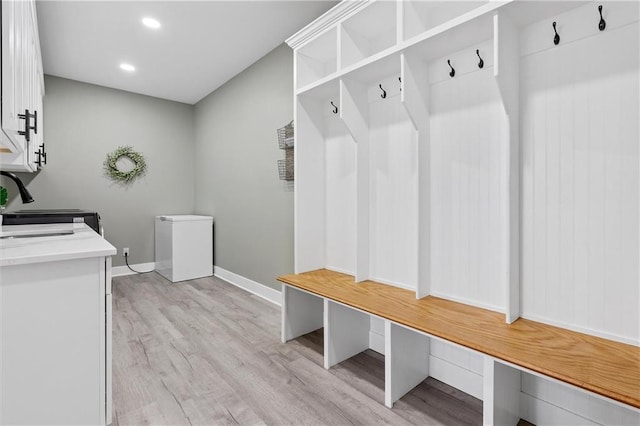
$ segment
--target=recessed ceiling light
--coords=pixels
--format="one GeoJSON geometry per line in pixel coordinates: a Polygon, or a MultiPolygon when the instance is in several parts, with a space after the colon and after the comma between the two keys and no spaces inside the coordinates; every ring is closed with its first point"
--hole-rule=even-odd
{"type": "Polygon", "coordinates": [[[131,72],[135,71],[136,67],[132,65],[127,63],[121,63],[120,66],[121,69],[125,71],[131,72]]]}
{"type": "Polygon", "coordinates": [[[153,29],[157,29],[160,28],[161,24],[155,19],[148,17],[146,17],[142,19],[142,23],[146,26],[153,29]]]}

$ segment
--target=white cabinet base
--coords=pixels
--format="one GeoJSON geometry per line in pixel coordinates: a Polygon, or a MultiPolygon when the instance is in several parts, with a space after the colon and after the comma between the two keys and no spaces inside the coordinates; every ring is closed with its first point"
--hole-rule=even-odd
{"type": "Polygon", "coordinates": [[[105,257],[92,258],[1,267],[0,288],[0,424],[82,424],[105,425],[104,415],[106,402],[105,372],[110,361],[105,355],[105,303],[105,257]]]}

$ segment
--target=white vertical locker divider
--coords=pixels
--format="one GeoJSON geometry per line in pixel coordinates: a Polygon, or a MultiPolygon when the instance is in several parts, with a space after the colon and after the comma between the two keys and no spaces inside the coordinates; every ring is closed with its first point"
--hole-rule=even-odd
{"type": "Polygon", "coordinates": [[[336,55],[337,53],[336,63],[337,71],[341,71],[342,69],[342,39],[344,30],[343,25],[341,22],[336,25],[337,36],[336,39],[336,55]]]}
{"type": "Polygon", "coordinates": [[[304,100],[299,95],[295,104],[296,114],[296,147],[294,154],[295,183],[296,187],[294,206],[295,234],[295,273],[301,273],[325,267],[326,212],[325,207],[325,143],[318,124],[314,121],[322,115],[318,103],[310,99],[304,100]]]}
{"type": "Polygon", "coordinates": [[[511,323],[520,317],[520,160],[519,137],[519,34],[517,29],[507,16],[498,13],[494,14],[494,76],[501,96],[505,114],[504,125],[504,144],[502,153],[503,191],[502,205],[503,222],[503,260],[504,264],[503,277],[506,291],[505,304],[505,315],[507,323],[511,323]]]}
{"type": "Polygon", "coordinates": [[[361,282],[369,279],[369,247],[370,243],[369,239],[369,124],[367,96],[367,90],[365,85],[351,81],[347,82],[341,78],[340,83],[340,104],[339,113],[357,146],[357,158],[356,162],[357,174],[357,236],[355,281],[361,282]]]}
{"type": "Polygon", "coordinates": [[[424,62],[416,58],[412,58],[404,52],[401,56],[401,78],[402,84],[401,101],[413,123],[418,135],[418,249],[418,280],[416,290],[416,298],[422,298],[430,294],[431,270],[430,266],[431,248],[431,234],[430,229],[431,223],[430,206],[431,202],[430,189],[431,185],[430,174],[430,140],[428,94],[429,88],[427,66],[424,62]]]}
{"type": "Polygon", "coordinates": [[[386,320],[385,325],[385,404],[388,408],[392,408],[393,404],[429,376],[429,337],[386,320]]]}
{"type": "Polygon", "coordinates": [[[501,363],[489,356],[485,356],[484,361],[484,370],[483,409],[483,424],[500,426],[505,425],[514,425],[518,423],[520,419],[520,404],[521,378],[521,371],[501,363]]]}
{"type": "Polygon", "coordinates": [[[340,66],[339,70],[341,70],[345,67],[351,65],[351,61],[347,60],[349,55],[355,50],[353,41],[351,36],[342,21],[338,26],[339,37],[338,38],[339,43],[338,50],[338,63],[340,66]]]}
{"type": "Polygon", "coordinates": [[[400,0],[396,0],[396,44],[400,43],[405,40],[404,33],[404,14],[405,12],[404,1],[400,0]]]}
{"type": "Polygon", "coordinates": [[[305,292],[298,290],[287,285],[282,285],[281,334],[281,341],[284,343],[295,338],[311,332],[323,327],[323,299],[305,292]]]}
{"type": "Polygon", "coordinates": [[[370,317],[369,315],[354,309],[326,299],[324,299],[324,367],[327,369],[368,349],[369,349],[369,339],[370,317]]]}

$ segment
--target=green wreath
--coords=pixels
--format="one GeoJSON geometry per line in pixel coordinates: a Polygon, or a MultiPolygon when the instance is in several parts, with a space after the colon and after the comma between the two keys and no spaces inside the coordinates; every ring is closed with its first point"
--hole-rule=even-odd
{"type": "Polygon", "coordinates": [[[143,155],[133,150],[132,146],[121,146],[111,153],[107,154],[107,157],[104,163],[105,172],[110,179],[123,183],[129,183],[146,172],[147,166],[145,161],[143,155]],[[121,157],[126,157],[134,163],[133,169],[125,172],[118,169],[117,162],[121,157]]]}

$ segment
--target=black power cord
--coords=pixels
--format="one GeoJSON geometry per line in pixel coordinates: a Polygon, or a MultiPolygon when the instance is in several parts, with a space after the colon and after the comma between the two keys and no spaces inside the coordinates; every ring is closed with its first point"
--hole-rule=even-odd
{"type": "Polygon", "coordinates": [[[130,270],[138,274],[147,274],[155,271],[155,268],[149,271],[138,271],[134,269],[129,265],[128,260],[128,254],[127,252],[124,256],[126,265],[130,270]]]}

